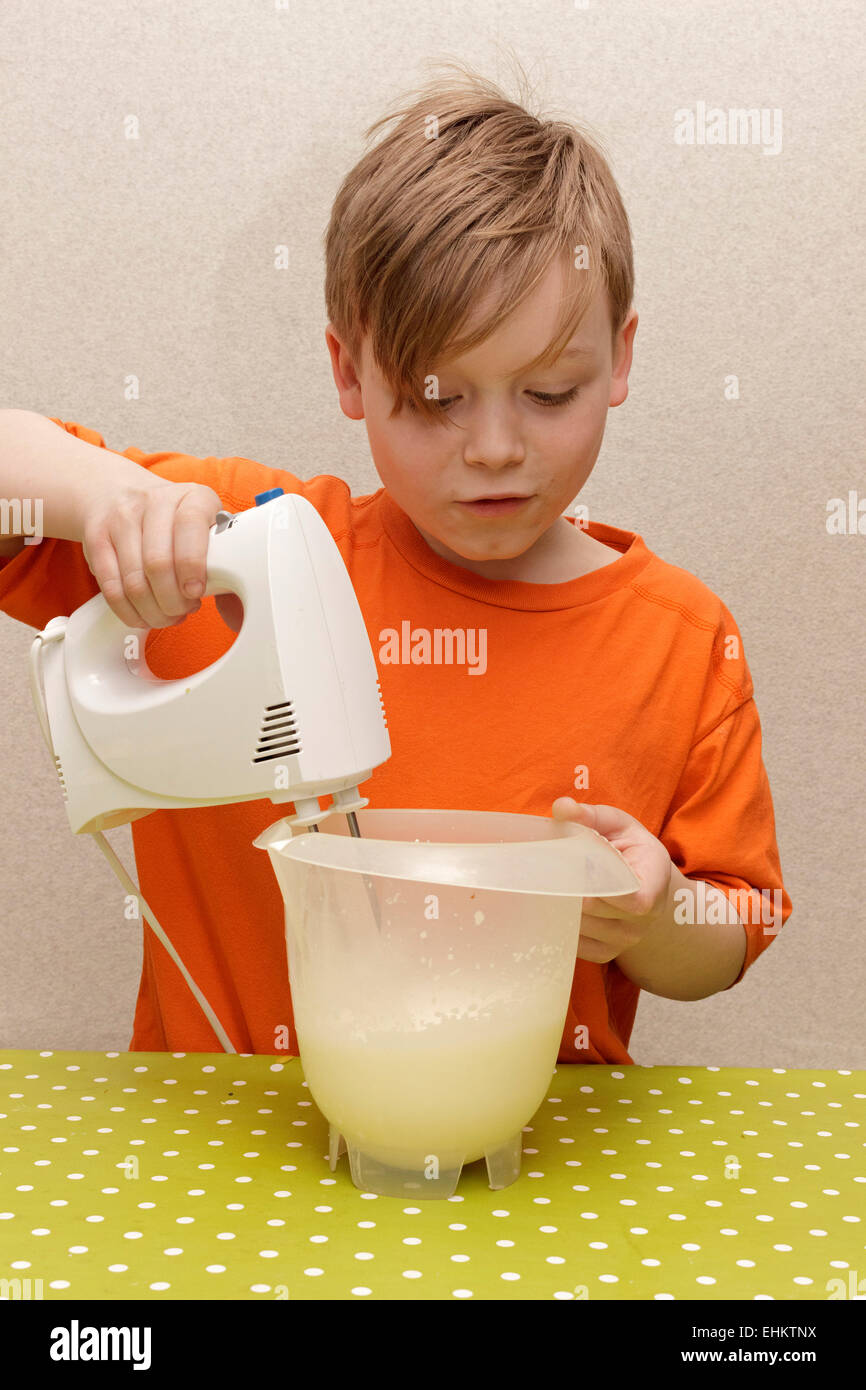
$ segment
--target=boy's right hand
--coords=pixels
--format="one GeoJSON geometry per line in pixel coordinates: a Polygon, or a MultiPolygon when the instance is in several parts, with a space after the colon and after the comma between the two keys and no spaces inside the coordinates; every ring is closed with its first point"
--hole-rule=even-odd
{"type": "Polygon", "coordinates": [[[216,492],[206,485],[188,482],[176,483],[146,475],[140,487],[124,487],[88,497],[83,543],[84,555],[109,607],[121,621],[135,628],[161,628],[180,623],[190,613],[199,610],[206,581],[206,561],[210,529],[224,505],[216,492]],[[185,592],[187,584],[200,583],[199,596],[185,592]]]}

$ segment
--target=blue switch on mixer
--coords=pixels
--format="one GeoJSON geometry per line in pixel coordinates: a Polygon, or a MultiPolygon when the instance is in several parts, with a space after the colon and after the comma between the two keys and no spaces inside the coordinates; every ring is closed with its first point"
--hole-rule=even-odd
{"type": "Polygon", "coordinates": [[[256,495],[254,500],[256,506],[263,505],[274,498],[284,494],[284,489],[280,487],[276,487],[256,495]]]}

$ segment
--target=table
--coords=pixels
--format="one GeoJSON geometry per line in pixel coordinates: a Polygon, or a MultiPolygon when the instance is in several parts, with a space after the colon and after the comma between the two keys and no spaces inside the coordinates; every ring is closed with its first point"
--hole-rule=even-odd
{"type": "Polygon", "coordinates": [[[252,1300],[824,1300],[866,1292],[863,1218],[866,1189],[862,1126],[866,1071],[558,1065],[545,1100],[525,1130],[522,1176],[506,1190],[490,1191],[483,1160],[465,1167],[454,1198],[415,1202],[363,1193],[353,1187],[346,1155],[332,1174],[327,1162],[328,1124],[310,1098],[299,1059],[268,1055],[0,1051],[0,1296],[67,1300],[252,1300]]]}

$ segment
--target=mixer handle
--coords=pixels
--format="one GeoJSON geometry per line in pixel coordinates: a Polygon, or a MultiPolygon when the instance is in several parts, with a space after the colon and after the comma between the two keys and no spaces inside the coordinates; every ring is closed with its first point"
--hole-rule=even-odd
{"type": "Polygon", "coordinates": [[[226,593],[237,593],[236,576],[232,576],[226,566],[215,563],[213,556],[215,538],[230,528],[236,518],[237,514],[222,510],[217,513],[214,523],[210,529],[206,568],[206,582],[202,597],[226,593]]]}
{"type": "MultiPolygon", "coordinates": [[[[129,633],[129,625],[119,618],[100,592],[69,617],[67,628],[67,664],[71,698],[80,722],[87,707],[95,720],[89,735],[95,741],[100,736],[96,721],[107,724],[152,711],[155,683],[160,692],[159,704],[166,704],[204,690],[230,655],[227,651],[213,664],[186,677],[159,679],[151,673],[144,650],[146,632],[140,632],[139,656],[131,663],[122,652],[129,633]],[[94,684],[89,673],[99,671],[99,680],[94,684]]],[[[269,563],[257,536],[249,535],[243,539],[227,538],[228,529],[245,514],[221,514],[210,529],[205,595],[237,594],[244,608],[244,620],[235,642],[234,662],[245,646],[257,651],[270,634],[268,606],[256,600],[260,592],[259,582],[269,563]]]]}
{"type": "MultiPolygon", "coordinates": [[[[206,564],[206,582],[202,597],[219,595],[227,593],[237,595],[244,604],[244,597],[239,588],[239,575],[233,567],[218,560],[215,555],[215,539],[231,528],[243,513],[233,513],[226,510],[219,510],[211,527],[206,564]]],[[[260,505],[261,500],[282,493],[283,489],[275,489],[268,493],[260,494],[256,499],[256,504],[260,505]]],[[[230,556],[235,552],[230,547],[225,553],[230,556]]],[[[216,545],[216,554],[222,549],[222,545],[216,545]]]]}

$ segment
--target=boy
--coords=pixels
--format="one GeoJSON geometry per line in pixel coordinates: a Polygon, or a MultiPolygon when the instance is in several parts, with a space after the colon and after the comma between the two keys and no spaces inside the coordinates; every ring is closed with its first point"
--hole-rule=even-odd
{"type": "MultiPolygon", "coordinates": [[[[596,829],[624,853],[642,884],[628,899],[587,900],[559,1062],[630,1063],[628,1045],[641,986],[672,999],[698,999],[736,984],[792,912],[780,868],[758,716],[738,628],[725,606],[700,580],[654,555],[635,532],[562,516],[593,470],[609,408],[625,401],[636,325],[630,226],[610,169],[588,138],[566,124],[539,121],[488,84],[469,76],[427,86],[347,177],[335,201],[326,240],[327,341],[342,411],[365,422],[382,489],[359,499],[335,476],[302,479],[239,457],[198,459],[175,453],[110,452],[96,431],[21,411],[0,412],[0,489],[6,497],[43,497],[43,543],[0,542],[0,609],[37,629],[101,591],[123,622],[152,628],[146,654],[157,676],[181,677],[218,659],[241,620],[237,600],[187,597],[186,583],[204,580],[207,531],[220,507],[239,512],[271,486],[303,494],[317,508],[337,542],[359,598],[379,671],[393,754],[360,789],[372,805],[463,808],[573,817],[596,829]],[[443,657],[442,634],[463,639],[443,657]]],[[[132,824],[140,888],[240,1052],[274,1052],[287,1026],[290,1054],[297,1054],[279,891],[267,858],[250,843],[279,813],[269,801],[152,813],[132,824]]],[[[131,1050],[213,1051],[220,1045],[173,962],[148,927],[131,1050]]]]}

